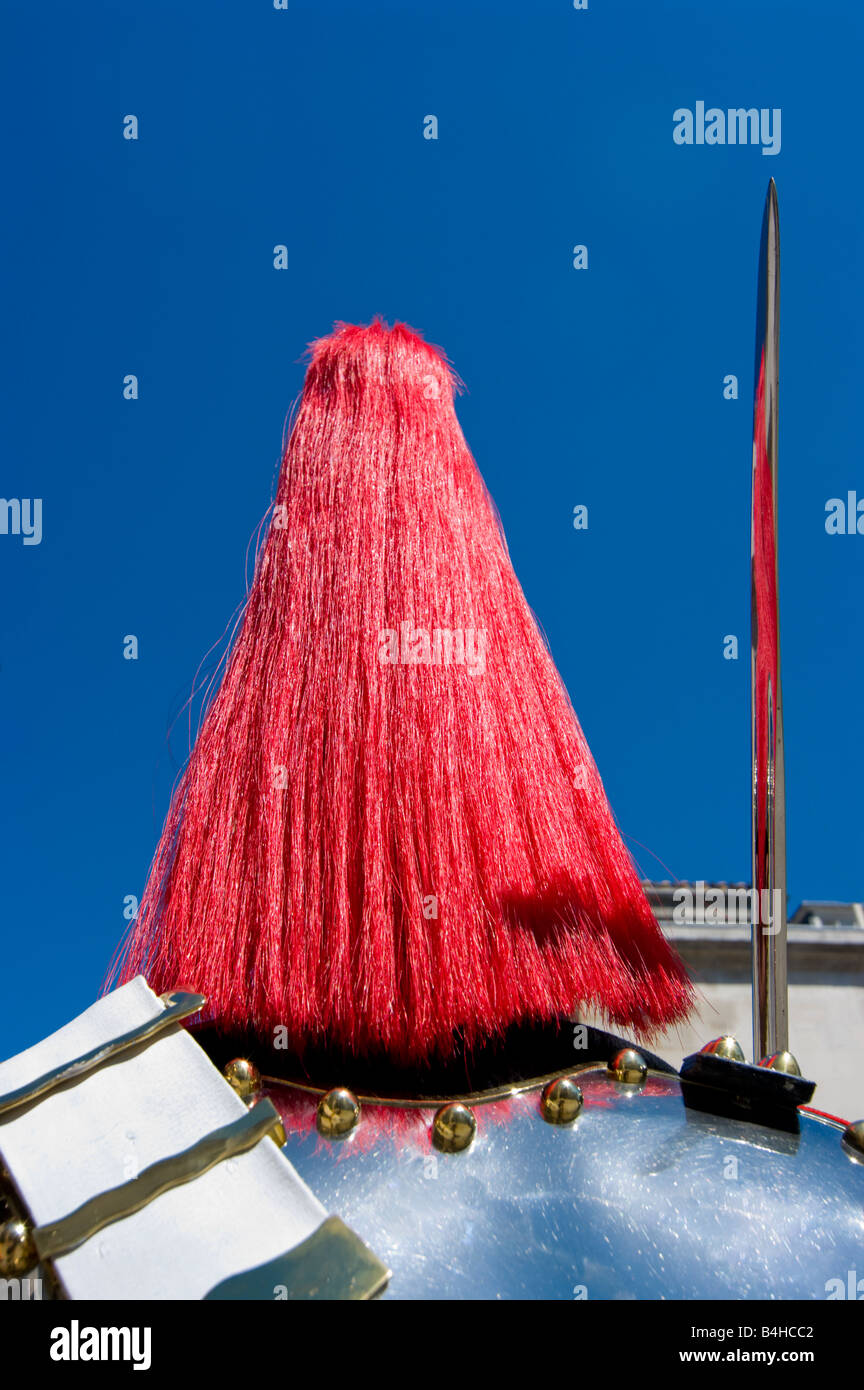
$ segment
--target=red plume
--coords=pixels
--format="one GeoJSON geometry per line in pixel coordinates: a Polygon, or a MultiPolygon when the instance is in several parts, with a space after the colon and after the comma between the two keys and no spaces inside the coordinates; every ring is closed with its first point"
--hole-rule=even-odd
{"type": "Polygon", "coordinates": [[[292,1048],[325,1038],[359,1052],[382,1050],[403,1060],[478,1042],[520,1019],[548,1020],[591,1005],[611,1021],[650,1030],[684,1018],[693,1002],[685,972],[657,926],[615,824],[584,736],[510,563],[498,517],[456,420],[453,377],[443,356],[404,325],[366,327],[344,326],[313,345],[302,400],[283,460],[274,513],[223,680],[175,794],[120,972],[123,981],[142,970],[157,990],[184,982],[206,994],[219,1025],[269,1034],[279,1025],[292,1048]]]}

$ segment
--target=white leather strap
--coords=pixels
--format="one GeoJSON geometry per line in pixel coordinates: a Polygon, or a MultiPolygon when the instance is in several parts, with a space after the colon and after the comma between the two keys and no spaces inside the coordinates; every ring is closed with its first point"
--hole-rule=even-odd
{"type": "MultiPolygon", "coordinates": [[[[246,1108],[186,1029],[177,1024],[146,1045],[23,1108],[0,1116],[0,1152],[37,1226],[63,1217],[97,1194],[137,1176],[143,1168],[192,1146],[207,1134],[244,1114],[246,1108]]],[[[275,1144],[267,1138],[249,1152],[219,1164],[198,1178],[161,1195],[139,1212],[107,1226],[74,1251],[55,1260],[56,1271],[70,1297],[78,1299],[200,1299],[220,1281],[277,1257],[312,1235],[327,1213],[275,1144]]],[[[56,1033],[0,1065],[0,1095],[34,1082],[41,1075],[153,1018],[164,1007],[141,976],[102,999],[56,1033]]]]}

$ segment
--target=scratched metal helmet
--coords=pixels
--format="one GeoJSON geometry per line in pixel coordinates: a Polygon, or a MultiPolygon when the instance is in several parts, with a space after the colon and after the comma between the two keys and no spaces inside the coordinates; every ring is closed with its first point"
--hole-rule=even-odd
{"type": "Polygon", "coordinates": [[[717,1039],[676,1069],[625,1039],[583,1025],[521,1026],[474,1052],[415,1071],[317,1048],[292,1061],[249,1038],[179,1027],[205,1001],[180,990],[158,999],[140,977],[102,999],[81,1017],[0,1068],[0,1277],[7,1287],[44,1278],[46,1293],[75,1298],[604,1299],[821,1299],[846,1296],[864,1237],[864,1122],[849,1124],[811,1108],[814,1089],[788,1053],[783,735],[776,578],[776,442],[779,251],[776,197],[772,180],[763,224],[753,462],[752,565],[754,605],[752,666],[753,898],[779,893],[780,912],[769,931],[753,920],[754,1052],[759,1064],[748,1063],[734,1039],[717,1039]]]}
{"type": "Polygon", "coordinates": [[[785,1053],[763,1066],[748,1065],[728,1038],[687,1059],[680,1071],[622,1039],[584,1025],[512,1029],[499,1043],[416,1074],[322,1051],[268,1073],[275,1054],[233,1053],[241,1041],[178,1026],[203,1000],[180,992],[158,999],[140,978],[107,996],[57,1035],[0,1067],[0,1192],[8,1209],[0,1218],[0,1276],[24,1298],[38,1284],[40,1297],[260,1299],[661,1299],[826,1299],[842,1287],[859,1259],[864,1223],[864,1124],[848,1126],[809,1107],[814,1088],[785,1053]],[[95,1036],[101,1040],[76,1054],[75,1041],[95,1036]]]}
{"type": "Polygon", "coordinates": [[[376,1075],[357,1059],[307,1058],[304,1072],[270,1084],[289,1121],[285,1153],[328,1208],[338,1212],[392,1270],[391,1295],[412,1298],[827,1298],[857,1265],[864,1231],[864,1123],[850,1125],[809,1108],[815,1084],[804,1080],[787,1050],[785,796],[777,570],[777,423],[779,310],[779,230],[776,190],[770,181],[763,220],[757,317],[751,532],[752,625],[752,844],[754,901],[780,902],[769,930],[753,917],[754,1066],[733,1039],[721,1039],[685,1060],[680,1072],[618,1038],[588,1028],[577,1053],[569,1029],[519,1029],[478,1055],[416,1077],[376,1075]]]}
{"type": "MultiPolygon", "coordinates": [[[[473,1057],[471,1091],[457,1062],[415,1077],[382,1073],[352,1059],[305,1058],[305,1075],[296,1085],[265,1077],[263,1085],[285,1117],[287,1136],[283,1151],[326,1209],[338,1214],[392,1273],[385,1297],[408,1299],[824,1299],[859,1261],[864,1224],[864,1126],[848,1126],[807,1106],[815,1086],[794,1073],[788,1053],[767,1066],[747,1065],[733,1039],[720,1039],[685,1061],[680,1073],[657,1057],[596,1028],[514,1029],[502,1043],[473,1057]]],[[[267,1266],[233,1286],[234,1297],[272,1297],[275,1272],[267,1266]]]]}

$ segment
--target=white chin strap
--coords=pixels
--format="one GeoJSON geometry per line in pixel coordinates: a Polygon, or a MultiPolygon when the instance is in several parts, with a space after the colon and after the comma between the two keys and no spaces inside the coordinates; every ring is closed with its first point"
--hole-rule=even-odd
{"type": "MultiPolygon", "coordinates": [[[[102,999],[60,1030],[0,1066],[0,1153],[32,1227],[37,1249],[49,1262],[63,1293],[74,1299],[201,1299],[225,1281],[267,1264],[336,1226],[359,1250],[375,1274],[360,1281],[354,1297],[370,1296],[386,1282],[387,1272],[349,1231],[333,1221],[268,1134],[266,1100],[250,1112],[190,1034],[176,1020],[138,1044],[81,1070],[78,1076],[57,1085],[56,1071],[165,1015],[166,1005],[140,976],[102,999]],[[25,1088],[37,1089],[41,1079],[46,1084],[34,1100],[21,1100],[25,1088]]],[[[279,1297],[275,1272],[273,1298],[279,1297]]]]}

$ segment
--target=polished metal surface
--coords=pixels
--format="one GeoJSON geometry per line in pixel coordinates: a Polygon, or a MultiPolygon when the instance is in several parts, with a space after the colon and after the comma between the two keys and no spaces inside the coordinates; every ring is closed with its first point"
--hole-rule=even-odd
{"type": "Polygon", "coordinates": [[[244,1058],[233,1058],[224,1068],[225,1079],[240,1098],[248,1103],[260,1091],[262,1082],[260,1073],[256,1065],[244,1058]]]}
{"type": "Polygon", "coordinates": [[[274,1301],[368,1301],[378,1296],[387,1284],[391,1272],[338,1217],[330,1216],[309,1237],[282,1255],[262,1265],[224,1280],[205,1295],[205,1301],[237,1300],[274,1301]]]}
{"type": "Polygon", "coordinates": [[[541,1096],[541,1114],[547,1123],[559,1125],[572,1123],[581,1112],[583,1104],[583,1093],[574,1076],[565,1076],[549,1082],[543,1089],[541,1096]]]}
{"type": "Polygon", "coordinates": [[[802,1074],[796,1058],[788,1051],[781,1051],[769,1057],[764,1058],[760,1064],[769,1069],[800,1077],[802,1074]]]}
{"type": "Polygon", "coordinates": [[[439,1154],[429,1144],[434,1110],[396,1112],[382,1108],[364,1108],[364,1122],[342,1145],[330,1145],[305,1128],[289,1134],[285,1153],[328,1210],[339,1215],[393,1272],[385,1299],[825,1299],[830,1282],[860,1267],[864,1224],[864,1164],[850,1162],[841,1140],[843,1127],[800,1111],[800,1134],[686,1109],[677,1078],[650,1073],[641,1089],[624,1088],[600,1065],[578,1073],[585,1104],[576,1122],[562,1127],[543,1123],[540,1094],[522,1094],[478,1108],[480,1122],[474,1143],[462,1153],[439,1154]]]}
{"type": "Polygon", "coordinates": [[[316,1121],[318,1132],[328,1140],[341,1140],[347,1137],[359,1123],[361,1112],[360,1103],[352,1092],[344,1088],[333,1088],[322,1097],[317,1106],[316,1121]]]}
{"type": "MultiPolygon", "coordinates": [[[[278,1148],[282,1148],[286,1142],[287,1137],[285,1128],[281,1119],[277,1117],[269,1132],[269,1138],[276,1144],[278,1148]]],[[[265,1098],[259,1093],[253,1096],[249,1102],[250,1109],[254,1109],[265,1098]]]]}
{"type": "Polygon", "coordinates": [[[847,1125],[842,1136],[843,1144],[850,1153],[860,1161],[864,1160],[864,1119],[847,1125]]]}
{"type": "Polygon", "coordinates": [[[787,1049],[788,1034],[785,765],[780,660],[777,511],[780,268],[778,203],[774,179],[770,180],[764,212],[759,266],[756,346],[756,406],[754,414],[752,508],[751,519],[751,697],[753,952],[753,1057],[755,1061],[787,1049]],[[773,575],[773,585],[758,595],[757,572],[761,556],[764,571],[773,575]],[[762,746],[757,738],[757,719],[763,700],[767,734],[762,746]],[[764,381],[764,411],[757,409],[760,371],[764,381]],[[765,469],[770,487],[760,488],[765,469]],[[762,691],[762,676],[767,673],[767,688],[762,691]]]}
{"type": "Polygon", "coordinates": [[[744,1050],[736,1039],[730,1035],[725,1035],[712,1040],[701,1048],[702,1053],[716,1055],[731,1060],[743,1062],[745,1058],[744,1050]]]}
{"type": "Polygon", "coordinates": [[[609,1063],[608,1068],[608,1074],[620,1083],[631,1085],[640,1085],[644,1080],[647,1074],[647,1067],[645,1061],[639,1052],[631,1048],[625,1048],[616,1053],[609,1063]]]}
{"type": "Polygon", "coordinates": [[[37,1255],[33,1239],[32,1228],[29,1223],[21,1219],[12,1219],[0,1226],[0,1277],[5,1278],[20,1277],[27,1274],[37,1263],[37,1255]]]}
{"type": "MultiPolygon", "coordinates": [[[[262,1079],[260,1071],[254,1063],[244,1058],[234,1058],[223,1067],[224,1077],[238,1096],[251,1110],[262,1098],[262,1079]]],[[[286,1141],[286,1133],[281,1120],[277,1118],[269,1131],[269,1137],[281,1148],[286,1141]]]]}
{"type": "Polygon", "coordinates": [[[435,1148],[446,1154],[454,1154],[463,1152],[473,1143],[477,1130],[477,1122],[472,1108],[460,1103],[453,1103],[440,1107],[434,1115],[432,1127],[432,1141],[435,1148]]]}

